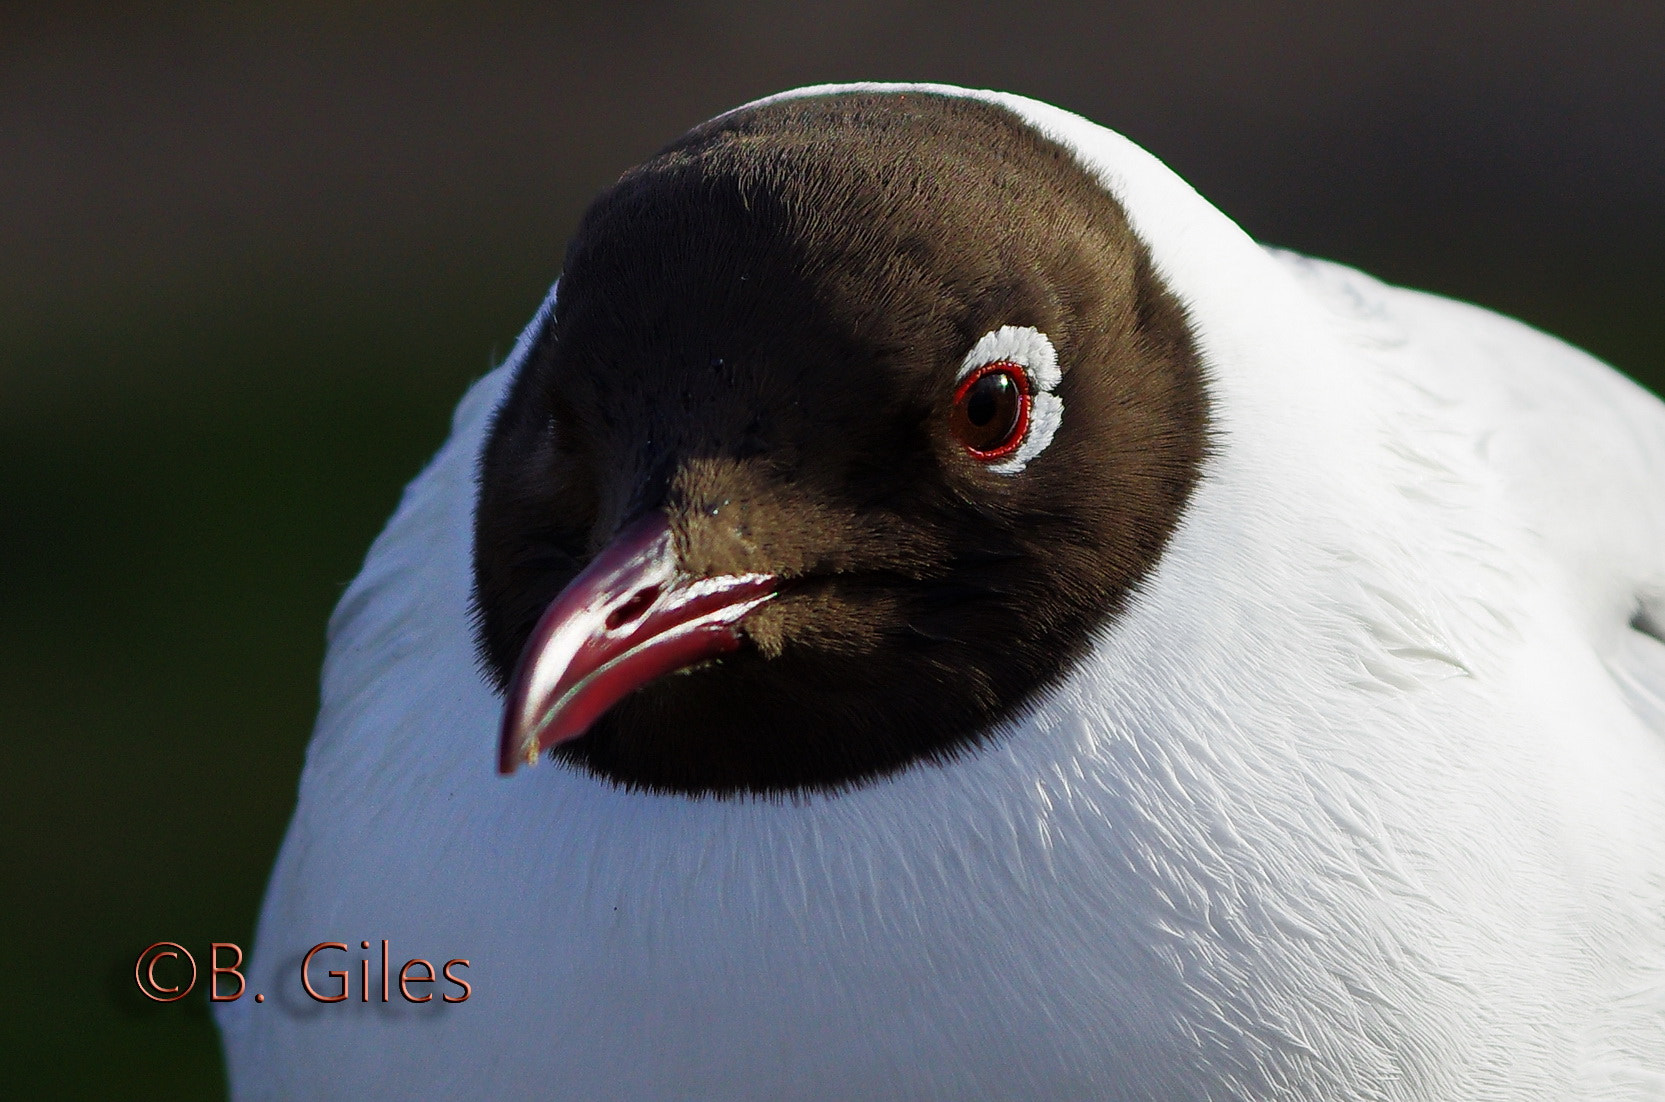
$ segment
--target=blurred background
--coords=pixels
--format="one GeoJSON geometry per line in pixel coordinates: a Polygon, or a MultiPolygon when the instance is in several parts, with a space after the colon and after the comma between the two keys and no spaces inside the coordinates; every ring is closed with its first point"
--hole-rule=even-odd
{"type": "Polygon", "coordinates": [[[1125,132],[1165,160],[1255,236],[1506,311],[1585,346],[1657,389],[1665,371],[1665,4],[1519,1],[1414,3],[1146,0],[1132,3],[892,2],[582,4],[289,2],[17,5],[0,1],[0,763],[7,990],[0,1030],[11,1097],[217,1098],[223,1093],[220,1060],[202,989],[179,1005],[151,1005],[134,989],[133,959],[148,942],[172,939],[204,957],[211,939],[250,944],[260,893],[287,819],[314,708],[325,617],[406,482],[441,441],[456,397],[503,356],[558,271],[565,239],[588,197],[635,161],[710,114],[778,89],[834,79],[928,79],[1007,89],[1055,102],[1125,132]]]}

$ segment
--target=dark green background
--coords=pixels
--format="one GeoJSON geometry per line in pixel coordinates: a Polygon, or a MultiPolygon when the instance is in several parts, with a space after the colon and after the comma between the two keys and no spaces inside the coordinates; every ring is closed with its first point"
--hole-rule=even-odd
{"type": "Polygon", "coordinates": [[[443,438],[451,405],[508,347],[552,279],[582,201],[628,165],[709,114],[773,90],[825,79],[934,79],[1007,88],[1055,101],[1124,131],[1165,159],[1257,236],[1500,308],[1581,343],[1657,387],[1665,378],[1665,8],[1658,4],[1382,3],[893,4],[851,0],[842,4],[574,5],[185,5],[163,13],[110,5],[0,6],[0,768],[3,781],[6,981],[0,1040],[11,1096],[209,1098],[222,1092],[220,1061],[203,997],[154,1007],[133,989],[132,958],[151,940],[249,942],[264,877],[282,834],[310,724],[325,616],[407,480],[443,438]]]}

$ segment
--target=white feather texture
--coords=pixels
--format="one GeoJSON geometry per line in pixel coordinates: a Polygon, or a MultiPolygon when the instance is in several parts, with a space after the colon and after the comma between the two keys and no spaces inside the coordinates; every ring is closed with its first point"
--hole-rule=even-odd
{"type": "Polygon", "coordinates": [[[1217,440],[1190,504],[1161,561],[1085,660],[990,748],[944,767],[921,766],[847,794],[788,802],[688,800],[623,791],[559,766],[495,774],[497,698],[476,670],[468,612],[475,463],[488,417],[529,340],[462,401],[451,438],[410,489],[332,618],[320,716],[248,969],[250,997],[217,1007],[236,1098],[320,1098],[1372,1100],[1633,1100],[1665,1098],[1665,649],[1631,626],[1665,623],[1665,407],[1602,365],[1547,336],[1478,309],[1382,285],[1347,269],[1263,250],[1165,167],[1121,137],[1060,110],[1013,96],[933,86],[859,86],[974,96],[1006,107],[1065,146],[1121,201],[1162,277],[1189,309],[1207,369],[1217,440]],[[469,957],[469,1002],[315,1004],[300,993],[298,960],[316,942],[385,939],[394,959],[469,957]]]}
{"type": "Polygon", "coordinates": [[[1005,325],[981,337],[964,359],[956,377],[961,381],[973,371],[989,363],[1000,362],[1015,363],[1027,369],[1032,383],[1038,390],[1051,391],[1056,389],[1062,378],[1055,349],[1048,337],[1033,327],[1005,325]]]}

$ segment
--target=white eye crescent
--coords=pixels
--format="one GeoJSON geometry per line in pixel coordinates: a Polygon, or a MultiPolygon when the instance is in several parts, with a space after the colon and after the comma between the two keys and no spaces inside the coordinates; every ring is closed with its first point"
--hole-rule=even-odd
{"type": "Polygon", "coordinates": [[[963,360],[956,378],[957,386],[980,369],[994,363],[1014,364],[1023,368],[1030,385],[1027,429],[1017,449],[988,465],[988,470],[1003,475],[1016,475],[1050,444],[1062,418],[1063,402],[1054,392],[1061,381],[1055,348],[1047,336],[1034,327],[1002,326],[980,338],[963,360]]]}

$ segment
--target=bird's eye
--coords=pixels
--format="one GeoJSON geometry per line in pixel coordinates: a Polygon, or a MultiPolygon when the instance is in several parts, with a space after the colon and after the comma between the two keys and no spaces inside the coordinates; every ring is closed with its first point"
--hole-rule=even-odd
{"type": "Polygon", "coordinates": [[[951,429],[957,441],[975,458],[986,461],[1002,458],[1016,450],[1023,441],[1028,426],[1031,403],[1031,388],[1027,374],[1019,364],[1004,361],[986,364],[969,374],[956,389],[951,417],[951,429]]]}
{"type": "Polygon", "coordinates": [[[983,334],[964,357],[958,370],[950,426],[957,442],[989,472],[1003,476],[1015,476],[1049,447],[1062,420],[1063,402],[1057,391],[1062,381],[1057,352],[1049,338],[1035,327],[1005,325],[983,334]]]}

